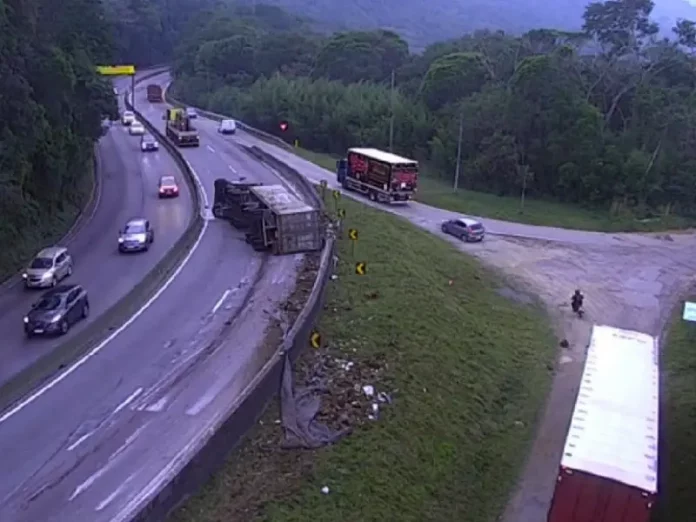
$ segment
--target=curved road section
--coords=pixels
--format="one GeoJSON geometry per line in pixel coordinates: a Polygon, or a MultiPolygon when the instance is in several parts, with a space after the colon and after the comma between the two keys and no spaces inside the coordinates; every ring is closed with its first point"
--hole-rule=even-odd
{"type": "MultiPolygon", "coordinates": [[[[294,288],[296,269],[303,256],[267,257],[251,250],[243,236],[226,222],[209,220],[190,254],[160,292],[127,323],[110,342],[99,345],[79,367],[72,367],[0,417],[0,446],[5,448],[4,472],[0,484],[0,520],[35,522],[41,520],[74,522],[82,519],[92,522],[130,520],[186,463],[199,443],[239,399],[276,347],[263,348],[263,340],[274,309],[294,288]]],[[[251,180],[279,184],[272,171],[255,162],[238,148],[226,149],[216,136],[203,134],[201,148],[181,150],[199,177],[206,199],[211,201],[214,178],[244,175],[251,180]]],[[[136,107],[155,125],[162,126],[163,105],[146,103],[143,84],[136,87],[136,107]]]]}
{"type": "MultiPolygon", "coordinates": [[[[158,200],[157,185],[160,175],[177,173],[178,169],[172,158],[164,151],[142,154],[139,145],[139,137],[129,136],[126,128],[115,122],[108,133],[98,144],[98,181],[95,196],[97,200],[92,215],[86,217],[76,236],[66,245],[74,259],[74,272],[64,283],[80,283],[89,293],[91,313],[88,319],[77,323],[65,337],[25,339],[22,319],[43,292],[35,290],[25,290],[22,284],[13,285],[0,294],[0,357],[0,384],[5,381],[85,328],[87,323],[100,315],[123,297],[158,263],[187,227],[191,216],[191,200],[186,191],[176,200],[158,200]],[[155,228],[156,238],[151,249],[142,255],[124,256],[119,254],[117,248],[118,231],[128,218],[137,216],[148,217],[155,228]]],[[[117,80],[116,85],[122,89],[130,82],[126,80],[117,80]]],[[[182,182],[183,190],[188,190],[182,182]]]]}

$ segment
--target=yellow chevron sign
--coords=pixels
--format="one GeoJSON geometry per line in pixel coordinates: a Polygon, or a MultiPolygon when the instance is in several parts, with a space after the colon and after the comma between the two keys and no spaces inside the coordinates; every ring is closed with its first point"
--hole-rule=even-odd
{"type": "Polygon", "coordinates": [[[134,65],[120,65],[118,66],[97,66],[97,70],[100,74],[113,76],[120,75],[135,75],[136,71],[134,65]]]}

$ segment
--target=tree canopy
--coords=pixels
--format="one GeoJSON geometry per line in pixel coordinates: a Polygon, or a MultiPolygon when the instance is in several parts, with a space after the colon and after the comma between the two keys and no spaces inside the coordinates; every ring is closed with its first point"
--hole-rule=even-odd
{"type": "Polygon", "coordinates": [[[95,64],[109,63],[112,49],[108,37],[109,29],[99,0],[0,0],[0,206],[2,217],[0,228],[0,276],[5,275],[43,242],[44,238],[58,232],[64,222],[73,217],[84,202],[87,190],[94,143],[102,134],[101,122],[104,116],[117,117],[117,108],[111,85],[96,74],[95,64]]]}
{"type": "Polygon", "coordinates": [[[306,147],[341,155],[349,146],[389,147],[389,119],[394,111],[396,151],[426,162],[445,178],[451,178],[456,162],[459,131],[461,125],[462,187],[504,195],[517,193],[523,183],[529,195],[629,211],[642,215],[673,212],[696,215],[696,137],[692,130],[696,121],[696,24],[682,19],[673,28],[673,39],[658,38],[661,29],[652,18],[653,3],[649,0],[592,2],[585,8],[582,31],[569,32],[540,28],[515,37],[502,32],[481,31],[431,45],[420,54],[409,54],[406,42],[394,33],[381,30],[318,35],[304,29],[301,39],[292,32],[268,28],[276,12],[249,19],[228,8],[208,13],[204,23],[184,38],[175,62],[176,91],[183,99],[234,116],[275,134],[280,120],[291,122],[287,138],[298,139],[306,147]],[[393,98],[389,85],[392,70],[397,81],[393,98]]]}

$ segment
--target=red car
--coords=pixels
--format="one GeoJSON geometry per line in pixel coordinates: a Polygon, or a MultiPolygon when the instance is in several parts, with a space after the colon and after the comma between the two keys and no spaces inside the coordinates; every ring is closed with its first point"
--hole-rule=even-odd
{"type": "Polygon", "coordinates": [[[161,176],[159,183],[159,198],[178,197],[179,193],[179,189],[176,180],[174,176],[161,176]]]}

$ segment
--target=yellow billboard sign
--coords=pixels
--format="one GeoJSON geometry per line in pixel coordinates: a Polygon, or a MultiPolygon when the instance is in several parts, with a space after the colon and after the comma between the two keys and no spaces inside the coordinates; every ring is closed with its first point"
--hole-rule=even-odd
{"type": "Polygon", "coordinates": [[[120,65],[118,66],[97,66],[97,70],[100,74],[105,75],[109,75],[113,76],[118,75],[135,75],[135,65],[120,65]]]}

